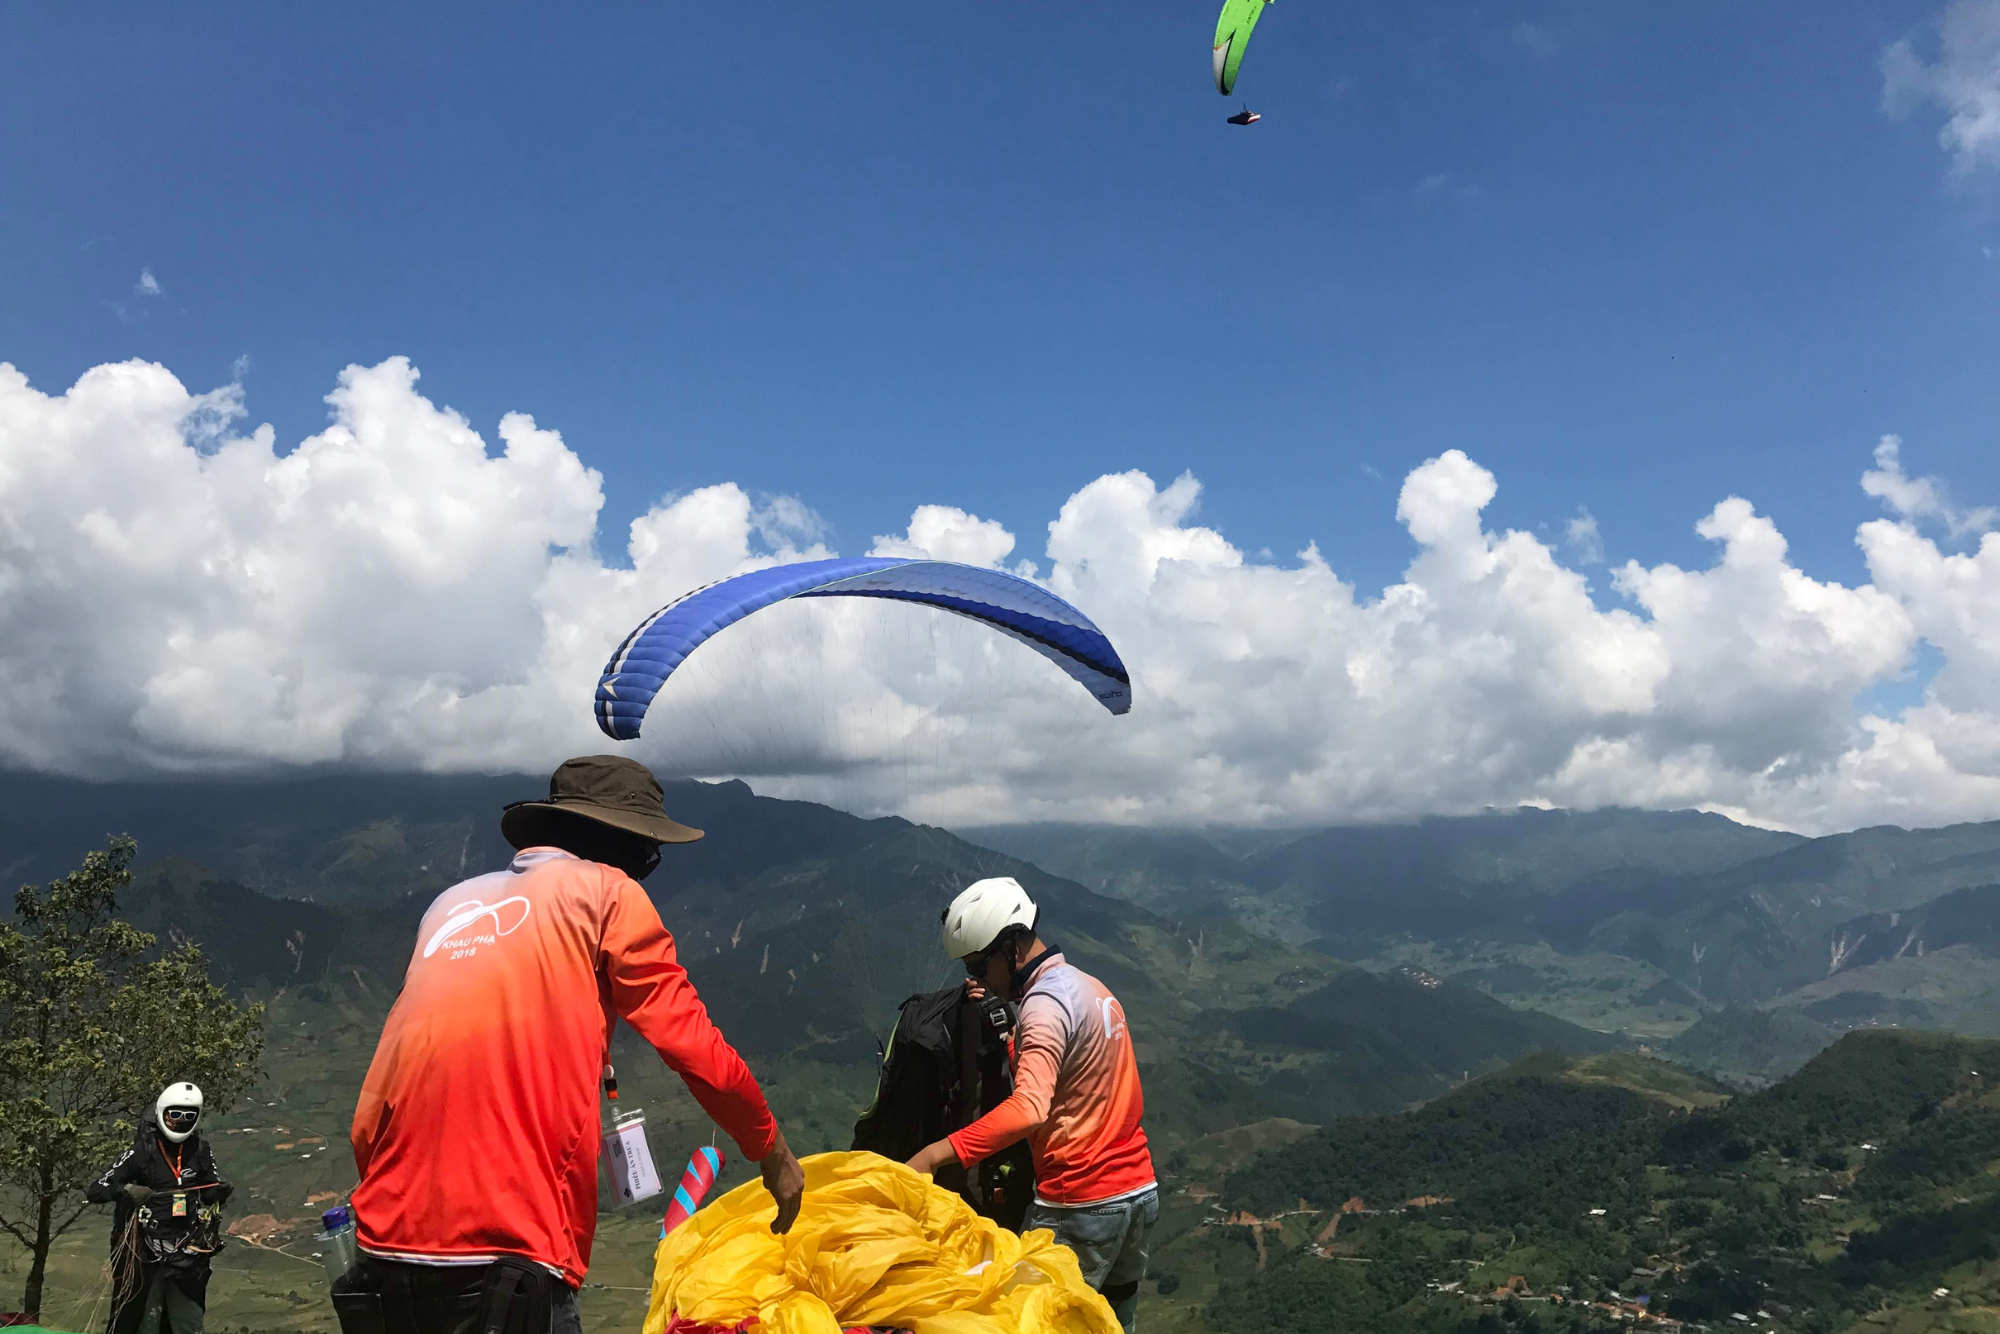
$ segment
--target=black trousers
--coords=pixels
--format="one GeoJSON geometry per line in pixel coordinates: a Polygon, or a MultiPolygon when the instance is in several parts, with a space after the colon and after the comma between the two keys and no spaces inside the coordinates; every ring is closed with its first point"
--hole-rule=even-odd
{"type": "Polygon", "coordinates": [[[162,1264],[142,1263],[135,1289],[129,1293],[116,1293],[117,1301],[110,1314],[108,1326],[109,1334],[137,1334],[150,1308],[159,1310],[159,1334],[202,1334],[206,1292],[211,1268],[205,1258],[193,1263],[162,1264]]]}
{"type": "Polygon", "coordinates": [[[582,1334],[575,1292],[562,1280],[527,1262],[459,1265],[425,1265],[364,1257],[354,1274],[334,1289],[333,1298],[344,1334],[582,1334]]]}

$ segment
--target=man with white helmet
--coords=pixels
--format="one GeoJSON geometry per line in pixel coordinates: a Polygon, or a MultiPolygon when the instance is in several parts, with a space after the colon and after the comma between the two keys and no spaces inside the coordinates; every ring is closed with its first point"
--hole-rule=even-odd
{"type": "Polygon", "coordinates": [[[114,1281],[110,1334],[128,1334],[144,1326],[164,1334],[202,1334],[211,1256],[221,1248],[220,1214],[232,1187],[220,1180],[208,1141],[197,1132],[203,1109],[202,1091],[186,1081],[167,1085],[143,1118],[132,1146],[85,1190],[91,1202],[116,1204],[111,1241],[114,1281]]]}
{"type": "Polygon", "coordinates": [[[1024,1138],[1030,1143],[1036,1171],[1036,1196],[1024,1227],[1049,1229],[1077,1254],[1084,1277],[1107,1298],[1127,1332],[1134,1328],[1138,1286],[1146,1271],[1149,1233],[1160,1213],[1156,1182],[1141,1120],[1144,1101],[1123,1008],[1102,982],[1066,962],[1061,952],[1037,936],[1038,909],[1016,880],[1002,877],[979,881],[962,892],[943,913],[944,948],[965,963],[971,995],[997,994],[1019,1002],[1019,1020],[1014,1039],[1015,1080],[1012,1094],[983,1118],[918,1152],[909,1165],[927,1174],[952,1161],[968,1166],[1024,1138]]]}

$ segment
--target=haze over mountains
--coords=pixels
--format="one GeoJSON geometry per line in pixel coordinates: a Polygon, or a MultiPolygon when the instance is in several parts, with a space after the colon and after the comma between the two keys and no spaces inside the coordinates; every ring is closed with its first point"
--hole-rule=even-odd
{"type": "Polygon", "coordinates": [[[1809,1011],[1811,1023],[1839,1027],[1915,1020],[1981,1034],[1995,1032],[1994,913],[2000,891],[2000,822],[1921,830],[1875,828],[1812,839],[1738,825],[1718,815],[1630,811],[1562,812],[1526,808],[1478,817],[1429,819],[1413,825],[1331,829],[1259,849],[1234,852],[1195,834],[1032,826],[972,831],[970,836],[1095,885],[1169,911],[1219,916],[1344,959],[1419,960],[1514,1000],[1578,1016],[1584,1011],[1558,994],[1583,960],[1617,960],[1627,986],[1591,983],[1626,1000],[1618,1026],[1662,1037],[1722,1006],[1778,1003],[1809,1011]]]}
{"type": "MultiPolygon", "coordinates": [[[[1303,997],[1351,964],[1455,980],[1526,1010],[1655,1044],[1687,1038],[1712,1068],[1769,1076],[1771,1055],[1725,1056],[1731,1033],[1763,1052],[1773,1031],[1718,1017],[1732,1005],[1783,1009],[1787,1069],[1842,1028],[1911,1023],[1980,1034],[2000,1032],[1993,1000],[2000,995],[2000,822],[1911,831],[1879,827],[1810,840],[1693,812],[1518,810],[1397,825],[1301,831],[1163,831],[1045,824],[946,831],[758,796],[739,782],[671,785],[669,808],[711,835],[673,853],[648,887],[712,992],[752,1047],[818,1042],[859,1056],[906,993],[949,979],[933,943],[936,914],[958,886],[983,874],[1015,874],[1048,901],[1054,930],[1177,1037],[1181,1012],[1233,1007],[1269,1017],[1202,1026],[1210,1043],[1285,1032],[1299,1051],[1323,1050],[1327,1034],[1289,1006],[1329,1006],[1303,997]],[[810,1010],[814,1037],[802,1038],[791,1007],[810,1010]]],[[[508,856],[494,817],[505,802],[539,793],[541,778],[335,775],[273,783],[96,783],[0,776],[0,871],[18,882],[57,876],[111,831],[135,834],[143,863],[178,862],[179,899],[135,907],[202,940],[250,986],[310,978],[355,941],[405,928],[433,893],[508,856]],[[306,935],[301,959],[247,940],[281,928],[306,935]]],[[[1410,1067],[1428,1079],[1464,1060],[1441,1049],[1410,1067]]],[[[394,971],[371,945],[369,967],[394,971]]]]}

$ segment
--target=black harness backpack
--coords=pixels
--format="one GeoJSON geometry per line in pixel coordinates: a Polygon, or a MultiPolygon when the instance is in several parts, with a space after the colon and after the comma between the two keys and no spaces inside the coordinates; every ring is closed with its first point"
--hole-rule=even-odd
{"type": "MultiPolygon", "coordinates": [[[[856,1124],[852,1149],[871,1151],[900,1162],[947,1135],[970,1124],[1005,1100],[1014,1087],[1007,1043],[1018,1017],[1017,1007],[996,997],[968,1001],[959,987],[910,996],[903,1005],[885,1051],[875,1099],[856,1124]]],[[[960,1194],[978,1213],[1018,1232],[1033,1196],[1034,1175],[1030,1148],[1022,1141],[966,1170],[949,1163],[935,1174],[937,1183],[960,1194]]]]}

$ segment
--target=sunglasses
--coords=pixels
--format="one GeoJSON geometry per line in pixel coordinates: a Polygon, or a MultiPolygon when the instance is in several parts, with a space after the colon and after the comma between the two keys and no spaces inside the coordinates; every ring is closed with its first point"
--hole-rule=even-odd
{"type": "Polygon", "coordinates": [[[162,1121],[169,1127],[177,1130],[192,1127],[199,1119],[199,1111],[190,1109],[173,1108],[165,1110],[162,1121]]]}
{"type": "Polygon", "coordinates": [[[975,979],[984,979],[990,960],[999,952],[996,947],[972,956],[967,956],[962,960],[968,976],[975,979]]]}

